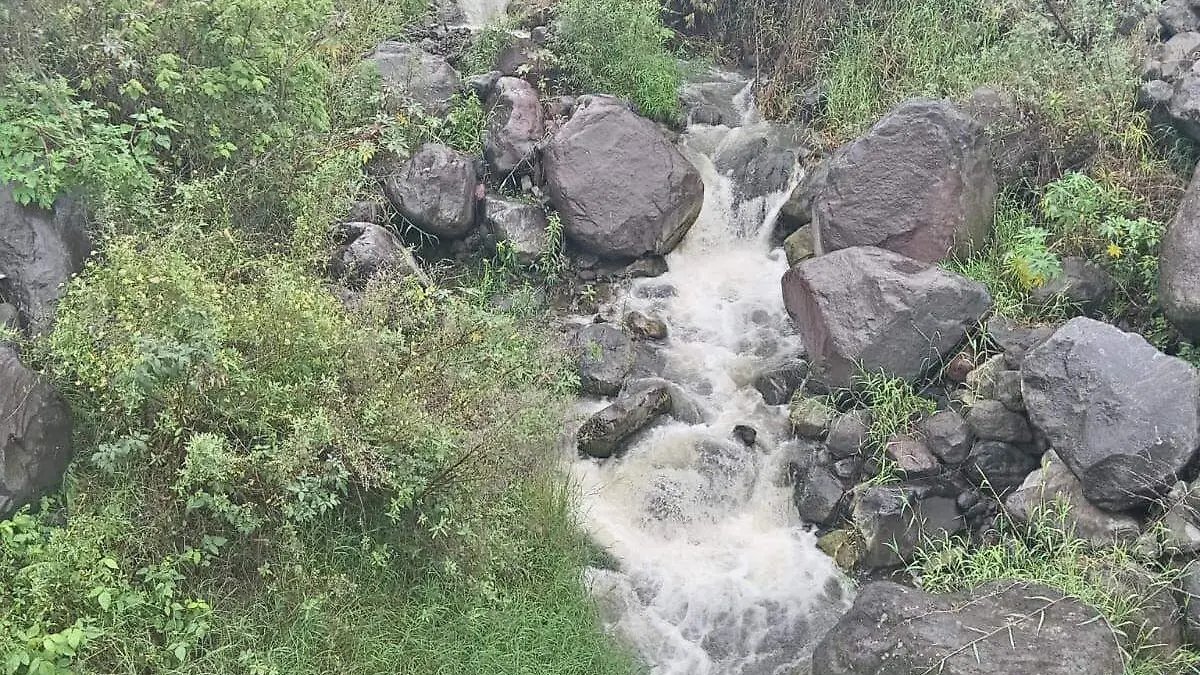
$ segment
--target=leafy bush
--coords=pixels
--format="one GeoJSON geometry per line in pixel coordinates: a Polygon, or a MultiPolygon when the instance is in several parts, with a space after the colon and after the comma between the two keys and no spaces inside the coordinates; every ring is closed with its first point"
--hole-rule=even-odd
{"type": "Polygon", "coordinates": [[[1164,658],[1155,647],[1161,642],[1152,623],[1145,623],[1147,607],[1157,601],[1156,594],[1171,594],[1173,582],[1179,574],[1143,560],[1129,547],[1096,548],[1077,536],[1068,517],[1069,506],[1059,501],[1035,509],[1028,525],[1015,524],[1004,513],[997,520],[998,536],[977,547],[961,539],[930,541],[917,553],[909,571],[923,589],[935,593],[963,592],[989,581],[1010,580],[1032,582],[1050,586],[1097,609],[1112,627],[1123,647],[1127,675],[1157,675],[1169,673],[1193,672],[1200,667],[1200,654],[1184,649],[1164,658]]]}
{"type": "Polygon", "coordinates": [[[558,54],[570,79],[577,88],[589,92],[608,93],[628,99],[638,107],[642,114],[659,119],[673,119],[679,112],[678,90],[681,83],[680,65],[666,47],[672,32],[660,24],[658,3],[653,0],[566,0],[560,7],[560,28],[556,36],[558,54]]]}

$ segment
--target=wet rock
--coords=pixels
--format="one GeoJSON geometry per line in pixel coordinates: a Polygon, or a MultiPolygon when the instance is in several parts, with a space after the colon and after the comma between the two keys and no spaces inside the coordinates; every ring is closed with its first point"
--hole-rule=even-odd
{"type": "Polygon", "coordinates": [[[976,438],[983,440],[1000,441],[1011,444],[1025,444],[1033,442],[1033,433],[1025,417],[1008,409],[1001,402],[993,400],[984,400],[976,402],[968,411],[966,420],[976,438]]]}
{"type": "Polygon", "coordinates": [[[885,451],[894,463],[897,470],[904,476],[913,478],[929,476],[937,473],[941,469],[937,459],[923,441],[914,438],[903,436],[891,438],[886,444],[885,451]]]}
{"type": "Polygon", "coordinates": [[[823,527],[834,525],[842,516],[845,504],[845,491],[839,479],[826,467],[814,463],[805,471],[796,487],[794,499],[801,518],[807,522],[823,527]]]}
{"type": "Polygon", "coordinates": [[[987,584],[967,593],[938,596],[890,582],[874,582],[861,589],[851,610],[826,634],[813,653],[812,675],[911,675],[915,673],[941,673],[945,675],[994,675],[999,667],[1009,675],[1120,675],[1123,671],[1122,653],[1112,631],[1096,610],[1051,588],[1014,581],[1000,581],[987,584]]]}
{"type": "Polygon", "coordinates": [[[603,258],[619,260],[636,258],[649,253],[663,255],[675,247],[698,216],[705,192],[700,174],[649,120],[637,116],[616,98],[601,96],[580,97],[573,115],[549,141],[543,155],[546,185],[552,203],[562,216],[565,233],[576,245],[603,258]]]}
{"type": "Polygon", "coordinates": [[[87,217],[82,204],[73,198],[66,196],[59,197],[50,209],[19,205],[15,200],[12,187],[0,184],[0,296],[17,308],[25,324],[33,335],[48,332],[52,325],[54,308],[62,292],[62,285],[81,269],[92,249],[87,230],[87,217]]]}
{"type": "Polygon", "coordinates": [[[34,501],[59,484],[71,459],[72,427],[70,408],[53,387],[34,372],[22,365],[15,351],[7,346],[0,346],[0,519],[5,519],[19,508],[34,501]]]}
{"type": "Polygon", "coordinates": [[[383,183],[385,194],[398,211],[414,225],[428,234],[453,240],[465,237],[475,226],[477,178],[475,164],[471,159],[443,145],[430,143],[425,145],[405,163],[398,173],[386,175],[383,183]]]}
{"type": "Polygon", "coordinates": [[[644,377],[626,380],[618,396],[625,397],[637,396],[649,388],[665,388],[671,396],[671,407],[669,413],[675,419],[688,424],[696,425],[706,423],[708,416],[704,408],[682,388],[676,384],[659,377],[644,377]]]}
{"type": "Polygon", "coordinates": [[[804,225],[787,237],[783,244],[785,253],[789,266],[793,266],[813,257],[815,253],[815,242],[811,225],[804,225]]]}
{"type": "Polygon", "coordinates": [[[707,103],[699,103],[689,109],[688,114],[689,124],[716,126],[724,123],[725,119],[722,111],[718,106],[707,103]]]}
{"type": "Polygon", "coordinates": [[[653,340],[663,340],[667,338],[668,332],[667,324],[657,317],[650,317],[638,311],[630,311],[623,317],[623,323],[633,336],[653,340]]]}
{"type": "Polygon", "coordinates": [[[965,461],[975,440],[969,426],[960,414],[950,409],[932,414],[918,423],[918,431],[931,453],[947,464],[956,465],[965,461]]]}
{"type": "Polygon", "coordinates": [[[663,387],[651,387],[634,396],[620,397],[610,405],[598,412],[586,421],[578,433],[578,449],[590,457],[607,458],[620,453],[624,442],[669,410],[672,404],[670,393],[663,387]]]}
{"type": "Polygon", "coordinates": [[[841,569],[849,571],[855,569],[861,560],[863,544],[855,531],[848,529],[838,529],[829,532],[819,538],[817,544],[818,548],[832,559],[841,569]]]}
{"type": "Polygon", "coordinates": [[[753,427],[746,425],[736,425],[733,429],[732,433],[735,438],[744,445],[749,446],[755,445],[757,438],[757,432],[753,427]]]}
{"type": "Polygon", "coordinates": [[[783,278],[783,294],[787,308],[807,346],[814,373],[829,387],[848,387],[859,370],[883,372],[912,381],[944,360],[991,307],[991,299],[982,284],[890,251],[867,247],[845,248],[804,262],[790,269],[783,278]]]}
{"type": "Polygon", "coordinates": [[[755,379],[753,386],[762,396],[766,405],[782,405],[787,404],[795,393],[804,383],[809,374],[809,365],[802,360],[761,375],[755,379]]]}
{"type": "Polygon", "coordinates": [[[803,438],[819,439],[824,437],[827,432],[836,412],[819,398],[798,395],[793,398],[789,407],[789,421],[794,432],[799,436],[803,438]]]}
{"type": "Polygon", "coordinates": [[[484,223],[498,244],[503,244],[506,250],[514,256],[517,263],[522,266],[533,265],[545,256],[549,247],[547,228],[547,216],[540,205],[508,200],[490,194],[484,200],[484,223]]]}
{"type": "Polygon", "coordinates": [[[1005,317],[994,316],[987,321],[986,328],[988,337],[1004,351],[1005,362],[1009,368],[1019,369],[1028,351],[1044,342],[1054,333],[1055,328],[1050,326],[1032,327],[1022,326],[1005,317]]]}
{"type": "Polygon", "coordinates": [[[990,150],[982,127],[947,101],[911,100],[898,106],[861,138],[840,148],[829,161],[828,175],[815,193],[812,208],[817,254],[858,246],[876,246],[925,262],[937,262],[949,256],[965,257],[982,247],[990,237],[997,186],[990,150]]]}
{"type": "Polygon", "coordinates": [[[1200,444],[1200,374],[1186,362],[1162,354],[1141,337],[1090,319],[1076,317],[1026,357],[1022,371],[1022,391],[1030,420],[1082,482],[1085,496],[1095,505],[1110,512],[1137,509],[1165,493],[1185,468],[1191,465],[1200,444]]]}
{"type": "Polygon", "coordinates": [[[811,223],[813,199],[828,177],[829,166],[828,162],[823,162],[808,170],[805,175],[795,186],[781,210],[781,216],[796,226],[800,226],[811,223]]]}
{"type": "Polygon", "coordinates": [[[667,273],[668,269],[667,263],[662,256],[654,255],[650,255],[636,260],[628,265],[625,269],[625,275],[630,278],[652,278],[661,276],[667,273]]]}
{"type": "Polygon", "coordinates": [[[965,463],[965,473],[968,479],[991,493],[1001,496],[1006,495],[1022,485],[1028,475],[1038,469],[1038,460],[1011,444],[995,441],[981,441],[974,445],[965,463]]]}
{"type": "Polygon", "coordinates": [[[953,534],[962,530],[964,525],[952,497],[933,495],[922,496],[921,492],[908,486],[859,487],[854,498],[852,520],[864,543],[862,565],[867,568],[884,568],[898,566],[910,560],[915,548],[929,539],[953,534]]]}
{"type": "Polygon", "coordinates": [[[764,127],[745,127],[741,133],[731,135],[719,146],[712,159],[716,170],[733,181],[737,196],[743,200],[778,193],[786,188],[797,170],[799,140],[784,124],[764,127]]]}
{"type": "Polygon", "coordinates": [[[996,373],[994,380],[994,398],[1009,410],[1016,412],[1024,412],[1024,403],[1021,391],[1021,377],[1019,371],[1004,370],[996,373]]]}
{"type": "Polygon", "coordinates": [[[867,441],[871,422],[871,414],[869,410],[854,410],[838,417],[832,424],[826,440],[826,446],[830,454],[835,458],[845,458],[858,454],[867,441]]]}
{"type": "Polygon", "coordinates": [[[579,355],[580,388],[582,392],[595,395],[606,396],[616,394],[620,389],[624,380],[634,368],[635,356],[632,341],[624,332],[617,327],[609,324],[592,324],[582,329],[578,335],[579,355]]]}
{"type": "Polygon", "coordinates": [[[494,179],[504,182],[515,176],[533,173],[537,144],[542,140],[545,130],[543,109],[536,90],[525,80],[512,77],[502,77],[497,82],[493,98],[489,102],[490,112],[483,139],[484,155],[494,179]]]}
{"type": "Polygon", "coordinates": [[[393,233],[382,226],[367,222],[352,222],[340,226],[344,234],[343,244],[336,249],[331,260],[331,269],[335,275],[354,287],[362,287],[368,280],[388,271],[396,271],[406,274],[421,275],[420,266],[410,251],[393,233]]]}
{"type": "Polygon", "coordinates": [[[1200,274],[1196,274],[1200,267],[1200,168],[1192,179],[1176,214],[1169,224],[1160,249],[1159,292],[1165,314],[1170,322],[1192,339],[1200,339],[1200,274]]]}
{"type": "Polygon", "coordinates": [[[1053,451],[1048,451],[1044,457],[1040,469],[1028,475],[1021,485],[1005,500],[1006,509],[1016,522],[1027,523],[1040,510],[1058,514],[1056,502],[1064,504],[1066,508],[1066,525],[1072,528],[1076,535],[1097,546],[1109,546],[1131,542],[1139,536],[1140,528],[1137,519],[1127,515],[1107,513],[1092,505],[1084,496],[1082,486],[1077,478],[1053,451]]]}
{"type": "Polygon", "coordinates": [[[453,97],[460,90],[461,84],[459,75],[444,58],[429,53],[412,44],[388,41],[380,44],[368,58],[378,69],[385,97],[385,108],[390,113],[404,111],[411,105],[418,105],[430,114],[445,114],[453,97]]]}
{"type": "Polygon", "coordinates": [[[1067,257],[1062,260],[1062,273],[1033,290],[1030,297],[1039,302],[1048,302],[1055,299],[1059,299],[1079,308],[1083,313],[1094,314],[1103,310],[1111,297],[1115,287],[1115,281],[1111,275],[1098,265],[1079,257],[1067,257]]]}

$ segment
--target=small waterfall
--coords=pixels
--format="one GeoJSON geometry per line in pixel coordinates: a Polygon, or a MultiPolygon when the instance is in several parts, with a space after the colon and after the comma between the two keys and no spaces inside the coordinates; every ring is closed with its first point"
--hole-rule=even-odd
{"type": "Polygon", "coordinates": [[[663,277],[637,280],[619,298],[620,311],[637,310],[665,320],[671,332],[663,351],[664,377],[682,387],[708,410],[708,421],[694,426],[670,419],[637,438],[623,457],[602,462],[570,455],[570,471],[580,493],[583,520],[594,538],[619,560],[619,570],[592,569],[588,578],[609,622],[640,651],[655,675],[791,675],[808,672],[812,647],[850,603],[849,587],[797,518],[786,479],[788,461],[809,450],[788,436],[785,408],[766,406],[752,384],[756,376],[797,356],[802,350],[782,303],[780,280],[787,267],[782,250],[770,250],[770,236],[777,215],[801,171],[792,165],[789,180],[760,195],[716,167],[723,155],[781,131],[757,119],[747,82],[719,72],[699,95],[721,97],[734,126],[692,126],[680,139],[680,147],[702,172],[707,191],[701,215],[680,246],[668,258],[670,271],[663,277]],[[758,432],[758,445],[747,448],[730,435],[737,424],[752,425],[758,432]]]}
{"type": "Polygon", "coordinates": [[[458,0],[458,5],[463,17],[465,27],[473,29],[479,29],[496,20],[505,16],[508,0],[458,0]]]}

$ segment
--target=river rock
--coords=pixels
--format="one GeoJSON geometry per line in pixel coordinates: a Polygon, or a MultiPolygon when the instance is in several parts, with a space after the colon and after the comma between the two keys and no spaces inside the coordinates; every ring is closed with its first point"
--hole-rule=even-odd
{"type": "Polygon", "coordinates": [[[768,405],[783,405],[789,403],[796,391],[803,385],[809,374],[809,364],[803,360],[767,372],[757,377],[754,381],[753,386],[762,395],[764,402],[768,405]]]}
{"type": "Polygon", "coordinates": [[[1200,30],[1200,19],[1187,0],[1166,0],[1158,10],[1157,15],[1162,32],[1164,37],[1172,37],[1178,34],[1200,30]]]}
{"type": "Polygon", "coordinates": [[[814,463],[804,471],[795,488],[794,498],[799,514],[803,520],[821,527],[828,527],[837,523],[841,518],[845,507],[846,493],[841,482],[827,467],[814,463]]]}
{"type": "Polygon", "coordinates": [[[545,256],[549,247],[547,228],[548,224],[544,209],[536,204],[504,199],[493,195],[488,195],[484,202],[484,222],[497,244],[503,244],[515,257],[517,264],[524,266],[533,265],[545,256]]]}
{"type": "Polygon", "coordinates": [[[1026,355],[1022,371],[1022,390],[1029,418],[1082,483],[1085,496],[1095,505],[1111,512],[1136,509],[1165,493],[1194,458],[1200,442],[1200,374],[1186,362],[1160,353],[1141,336],[1083,317],[1070,320],[1046,342],[1026,355]]]}
{"type": "Polygon", "coordinates": [[[614,395],[620,390],[623,382],[633,369],[635,362],[635,353],[632,341],[621,329],[610,324],[590,324],[581,330],[578,336],[580,388],[583,393],[604,396],[614,395]]]}
{"type": "Polygon", "coordinates": [[[494,94],[490,102],[490,112],[483,140],[485,157],[494,179],[504,183],[512,177],[531,173],[536,159],[536,148],[545,133],[545,123],[543,109],[536,90],[527,81],[513,77],[502,77],[497,82],[494,94]]]}
{"type": "Polygon", "coordinates": [[[912,381],[944,360],[992,306],[990,296],[980,283],[884,249],[854,246],[808,260],[790,269],[783,278],[783,293],[786,306],[807,347],[814,372],[827,387],[848,387],[861,369],[870,372],[880,371],[912,381]]]}
{"type": "Polygon", "coordinates": [[[613,403],[596,413],[585,422],[578,434],[578,447],[581,452],[596,458],[607,458],[622,451],[622,444],[633,435],[670,410],[672,404],[670,392],[665,387],[650,387],[635,395],[626,397],[618,397],[613,403]]]}
{"type": "Polygon", "coordinates": [[[1038,460],[1017,447],[1007,443],[996,441],[980,441],[974,445],[965,463],[965,473],[968,479],[991,493],[1002,496],[1011,492],[1020,486],[1025,481],[1027,476],[1038,468],[1038,460]]]}
{"type": "Polygon", "coordinates": [[[623,102],[608,96],[581,96],[572,115],[547,144],[543,154],[546,187],[552,203],[562,216],[565,233],[577,246],[607,259],[626,260],[649,254],[665,254],[676,246],[699,215],[705,189],[698,170],[672,145],[654,123],[633,113],[623,102]]]}
{"type": "Polygon", "coordinates": [[[798,171],[799,143],[793,130],[784,124],[743,128],[741,133],[730,135],[727,140],[719,145],[712,159],[714,166],[720,174],[732,180],[738,198],[744,200],[776,194],[788,187],[794,173],[798,171]]]}
{"type": "Polygon", "coordinates": [[[1055,327],[1049,326],[1030,327],[1021,325],[1005,317],[999,316],[993,316],[987,321],[986,330],[988,337],[1004,351],[1004,360],[1009,368],[1019,369],[1028,351],[1047,340],[1055,331],[1055,327]]]}
{"type": "Polygon", "coordinates": [[[832,423],[826,441],[826,446],[832,457],[839,459],[850,457],[859,453],[867,442],[872,418],[871,411],[864,409],[850,411],[840,416],[832,423]]]}
{"type": "Polygon", "coordinates": [[[1021,377],[1019,371],[1009,370],[1003,370],[995,374],[993,391],[994,399],[1013,412],[1023,412],[1025,407],[1021,391],[1021,377]]]}
{"type": "Polygon", "coordinates": [[[390,270],[395,270],[407,274],[420,274],[419,264],[406,246],[391,232],[382,226],[367,222],[352,222],[341,225],[344,236],[343,243],[335,250],[331,260],[331,267],[334,274],[352,286],[362,287],[368,280],[390,270]]]}
{"type": "Polygon", "coordinates": [[[924,262],[936,262],[951,256],[964,257],[984,246],[990,237],[997,186],[991,155],[983,127],[946,101],[910,100],[897,107],[862,137],[840,148],[829,161],[828,175],[813,197],[812,214],[818,255],[850,247],[875,245],[924,262]]]}
{"type": "Polygon", "coordinates": [[[82,203],[71,197],[59,197],[50,209],[20,205],[15,200],[12,187],[0,185],[0,298],[14,304],[32,335],[48,332],[52,325],[54,308],[62,292],[62,285],[81,269],[91,250],[87,227],[87,219],[82,203]]]}
{"type": "Polygon", "coordinates": [[[1200,243],[1200,167],[1191,181],[1176,214],[1169,224],[1160,248],[1159,293],[1164,312],[1169,320],[1191,339],[1200,339],[1200,243]]]}
{"type": "Polygon", "coordinates": [[[937,459],[922,440],[906,436],[897,436],[892,438],[886,443],[885,451],[901,475],[910,478],[915,478],[929,476],[937,473],[940,469],[940,465],[937,459]]]}
{"type": "Polygon", "coordinates": [[[951,410],[943,410],[927,417],[918,423],[918,432],[930,451],[945,464],[956,465],[966,461],[975,440],[968,424],[958,412],[951,410]]]}
{"type": "Polygon", "coordinates": [[[72,427],[70,408],[53,387],[34,372],[22,365],[15,351],[7,346],[0,346],[0,519],[7,518],[17,509],[34,501],[60,483],[71,459],[72,427]]]}
{"type": "Polygon", "coordinates": [[[618,396],[623,398],[636,397],[648,389],[657,388],[666,389],[671,398],[671,405],[669,413],[675,419],[688,424],[697,425],[706,423],[708,416],[704,407],[680,386],[665,379],[657,377],[644,377],[627,379],[618,396]]]}
{"type": "Polygon", "coordinates": [[[654,340],[665,340],[668,334],[667,324],[657,317],[651,317],[637,311],[631,311],[626,313],[622,321],[625,327],[636,337],[654,340]]]}
{"type": "Polygon", "coordinates": [[[993,582],[966,593],[938,596],[890,582],[880,581],[869,584],[860,591],[850,611],[826,634],[813,653],[812,675],[912,675],[924,673],[944,675],[994,675],[1000,671],[1009,675],[1121,675],[1124,671],[1121,651],[1112,630],[1097,611],[1050,588],[1016,581],[993,582]]]}
{"type": "Polygon", "coordinates": [[[414,103],[430,114],[445,114],[453,97],[460,89],[461,83],[459,75],[444,58],[429,53],[412,44],[390,41],[380,44],[368,58],[377,67],[385,96],[385,109],[391,113],[404,111],[414,103]]]}
{"type": "Polygon", "coordinates": [[[941,493],[927,491],[906,484],[856,488],[853,506],[852,520],[864,543],[861,564],[867,568],[884,568],[898,566],[910,560],[916,547],[930,540],[954,534],[964,529],[964,522],[957,510],[953,490],[949,489],[941,493]]]}
{"type": "Polygon", "coordinates": [[[453,240],[466,236],[475,226],[477,178],[475,164],[471,159],[444,145],[430,143],[425,145],[404,164],[398,174],[389,173],[383,180],[385,194],[398,211],[414,225],[428,234],[453,240]]]}
{"type": "Polygon", "coordinates": [[[815,256],[815,241],[811,225],[804,225],[788,236],[783,243],[786,258],[790,267],[815,256]]]}
{"type": "Polygon", "coordinates": [[[1112,275],[1098,265],[1080,257],[1071,256],[1063,259],[1061,274],[1048,280],[1045,284],[1034,289],[1031,295],[1033,300],[1044,303],[1058,299],[1078,308],[1086,314],[1094,314],[1102,311],[1114,292],[1116,283],[1112,275]]]}
{"type": "Polygon", "coordinates": [[[794,226],[802,226],[812,222],[812,208],[814,197],[827,179],[829,168],[829,161],[824,161],[809,169],[793,189],[781,210],[781,216],[794,226]]]}
{"type": "Polygon", "coordinates": [[[1075,535],[1084,539],[1097,546],[1110,546],[1134,541],[1140,533],[1140,526],[1137,519],[1129,515],[1108,513],[1097,508],[1084,497],[1082,485],[1062,460],[1051,450],[1043,457],[1041,469],[1029,474],[1021,485],[1004,501],[1008,512],[1016,522],[1027,523],[1040,511],[1051,517],[1058,513],[1056,501],[1065,505],[1066,525],[1074,530],[1075,535]]]}
{"type": "Polygon", "coordinates": [[[1163,43],[1151,47],[1142,66],[1142,79],[1149,81],[1159,80],[1169,84],[1174,82],[1188,71],[1196,60],[1197,53],[1200,48],[1200,33],[1190,31],[1174,35],[1163,43]]]}
{"type": "Polygon", "coordinates": [[[792,400],[789,407],[789,421],[794,432],[801,438],[820,439],[825,436],[836,414],[834,410],[819,398],[805,396],[798,394],[792,400]]]}
{"type": "Polygon", "coordinates": [[[1000,441],[1011,444],[1025,444],[1033,442],[1033,433],[1025,416],[1010,410],[999,401],[993,400],[980,400],[970,407],[966,416],[966,420],[976,438],[983,440],[1000,441]]]}

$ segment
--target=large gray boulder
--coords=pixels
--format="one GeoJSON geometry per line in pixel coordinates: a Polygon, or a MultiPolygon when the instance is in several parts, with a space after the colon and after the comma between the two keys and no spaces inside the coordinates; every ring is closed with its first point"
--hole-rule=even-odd
{"type": "Polygon", "coordinates": [[[839,250],[804,262],[790,269],[783,278],[783,294],[786,306],[804,340],[814,372],[829,387],[848,387],[860,368],[872,372],[882,371],[912,381],[942,361],[991,307],[991,299],[983,285],[937,267],[880,248],[856,247],[839,250]]]}
{"type": "Polygon", "coordinates": [[[7,301],[15,306],[32,334],[47,332],[52,324],[54,307],[62,292],[61,286],[80,270],[91,249],[86,227],[86,216],[82,204],[69,197],[60,197],[50,210],[17,204],[11,186],[0,186],[0,301],[7,301]]]}
{"type": "Polygon", "coordinates": [[[665,254],[676,246],[699,215],[705,189],[698,170],[673,146],[654,123],[633,113],[623,102],[608,96],[584,96],[579,99],[572,117],[556,132],[542,153],[547,192],[562,218],[566,235],[581,248],[608,260],[628,260],[647,254],[665,254]]]}
{"type": "Polygon", "coordinates": [[[578,348],[578,362],[581,392],[602,396],[611,396],[619,392],[625,379],[632,372],[636,357],[632,341],[627,334],[615,325],[603,323],[589,325],[581,330],[577,336],[578,348]]]}
{"type": "Polygon", "coordinates": [[[400,213],[414,225],[428,234],[449,239],[458,239],[467,235],[474,227],[477,201],[476,194],[479,182],[474,162],[468,157],[444,145],[431,143],[423,145],[396,173],[389,173],[383,178],[384,193],[400,213]]]}
{"type": "Polygon", "coordinates": [[[424,51],[415,45],[392,41],[380,43],[368,58],[377,68],[385,97],[385,109],[389,112],[401,111],[413,104],[432,114],[444,114],[448,109],[454,95],[460,90],[461,84],[460,76],[444,58],[424,51]]]}
{"type": "Polygon", "coordinates": [[[1194,175],[1175,216],[1169,224],[1160,248],[1159,293],[1164,312],[1169,320],[1183,332],[1193,339],[1200,339],[1200,168],[1194,175]]]}
{"type": "Polygon", "coordinates": [[[20,507],[30,503],[59,484],[71,458],[72,425],[69,407],[53,388],[35,373],[22,365],[12,348],[0,346],[0,519],[7,517],[20,507]]]}
{"type": "Polygon", "coordinates": [[[812,675],[996,675],[1120,675],[1123,671],[1122,655],[1111,628],[1095,610],[1051,588],[1014,581],[991,582],[970,592],[939,596],[885,581],[869,584],[860,591],[850,611],[828,632],[813,653],[812,675]]]}
{"type": "Polygon", "coordinates": [[[853,524],[863,542],[862,565],[867,568],[882,568],[898,566],[910,562],[916,549],[931,540],[941,539],[964,529],[965,523],[955,504],[956,489],[951,484],[936,484],[932,487],[916,482],[906,484],[871,487],[859,486],[856,490],[852,513],[853,524]]]}
{"type": "Polygon", "coordinates": [[[1162,354],[1139,335],[1124,332],[1107,324],[1081,317],[1071,320],[1044,343],[1028,353],[1022,366],[1022,391],[1030,420],[1081,481],[1086,498],[1101,509],[1118,512],[1144,507],[1149,501],[1162,495],[1191,463],[1200,444],[1200,374],[1186,362],[1162,354]]]}
{"type": "Polygon", "coordinates": [[[876,124],[868,134],[842,147],[830,158],[824,182],[814,191],[811,207],[818,255],[854,246],[877,246],[926,262],[936,262],[951,256],[964,256],[983,246],[990,238],[997,186],[991,155],[983,127],[946,101],[914,100],[903,103],[876,124]]]}
{"type": "Polygon", "coordinates": [[[504,181],[516,175],[531,173],[534,165],[536,148],[545,133],[545,123],[543,109],[536,90],[527,81],[513,77],[502,77],[498,80],[490,106],[490,114],[483,140],[485,157],[495,180],[504,181]]]}

